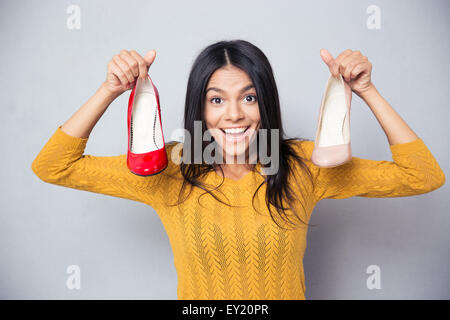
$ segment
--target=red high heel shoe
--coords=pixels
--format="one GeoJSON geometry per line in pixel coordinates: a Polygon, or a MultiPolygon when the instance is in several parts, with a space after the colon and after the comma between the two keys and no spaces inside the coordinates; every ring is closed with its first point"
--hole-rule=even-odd
{"type": "Polygon", "coordinates": [[[128,142],[127,165],[131,172],[137,175],[144,176],[149,176],[157,174],[163,171],[168,166],[168,161],[166,152],[161,120],[158,89],[157,90],[148,74],[145,80],[138,79],[129,97],[127,122],[128,126],[128,142]]]}

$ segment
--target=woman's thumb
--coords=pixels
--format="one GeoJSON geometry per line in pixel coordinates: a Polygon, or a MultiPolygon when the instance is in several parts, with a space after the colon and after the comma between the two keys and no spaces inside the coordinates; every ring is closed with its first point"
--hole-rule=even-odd
{"type": "Polygon", "coordinates": [[[334,60],[330,52],[329,51],[325,49],[321,49],[320,51],[320,55],[321,55],[323,61],[329,66],[332,66],[330,65],[334,60]]]}
{"type": "Polygon", "coordinates": [[[150,66],[153,62],[156,56],[156,52],[153,48],[152,50],[148,51],[144,57],[145,62],[147,63],[147,67],[151,67],[150,66]]]}
{"type": "Polygon", "coordinates": [[[335,73],[337,72],[334,67],[335,63],[335,61],[333,57],[329,51],[325,49],[321,49],[320,51],[320,55],[322,59],[327,65],[328,66],[331,73],[335,76],[336,76],[335,73]]]}

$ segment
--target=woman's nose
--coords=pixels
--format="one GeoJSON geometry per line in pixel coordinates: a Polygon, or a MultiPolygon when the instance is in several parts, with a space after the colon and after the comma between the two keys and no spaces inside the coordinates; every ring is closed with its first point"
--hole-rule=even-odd
{"type": "Polygon", "coordinates": [[[238,102],[231,102],[228,107],[227,110],[227,118],[228,116],[229,120],[236,121],[241,119],[244,117],[244,113],[242,109],[242,108],[238,102]]]}

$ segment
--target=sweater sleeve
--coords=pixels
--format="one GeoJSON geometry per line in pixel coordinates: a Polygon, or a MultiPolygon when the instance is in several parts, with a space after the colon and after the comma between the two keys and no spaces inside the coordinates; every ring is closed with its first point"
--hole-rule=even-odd
{"type": "Polygon", "coordinates": [[[162,198],[159,190],[168,181],[163,173],[152,176],[144,177],[133,174],[128,168],[126,162],[126,154],[115,156],[96,156],[83,154],[89,138],[78,138],[67,134],[59,126],[34,160],[31,167],[34,173],[45,182],[71,188],[118,197],[145,203],[151,206],[157,206],[162,198]]]}
{"type": "MultiPolygon", "coordinates": [[[[317,202],[323,199],[342,199],[355,196],[375,198],[392,197],[403,197],[424,194],[439,188],[445,183],[445,176],[437,161],[422,140],[420,137],[413,141],[400,144],[390,145],[391,152],[393,161],[379,161],[354,157],[344,165],[332,168],[320,168],[312,164],[314,174],[315,196],[317,202]]],[[[315,141],[307,141],[306,146],[308,160],[310,160],[315,141]]]]}

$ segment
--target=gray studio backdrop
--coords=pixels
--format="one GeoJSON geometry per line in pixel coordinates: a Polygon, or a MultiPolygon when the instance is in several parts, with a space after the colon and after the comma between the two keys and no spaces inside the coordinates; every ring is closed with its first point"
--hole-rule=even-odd
{"type": "MultiPolygon", "coordinates": [[[[146,204],[44,183],[31,171],[31,163],[52,134],[94,93],[105,78],[107,62],[122,49],[135,49],[142,55],[154,48],[158,55],[149,73],[160,91],[163,126],[167,141],[176,129],[181,128],[188,73],[195,58],[204,47],[219,40],[244,39],[253,43],[265,52],[273,67],[281,98],[283,119],[288,135],[314,139],[320,102],[329,71],[318,54],[321,48],[327,48],[335,57],[345,49],[360,50],[373,64],[373,83],[430,149],[447,176],[449,163],[448,142],[450,50],[448,33],[450,1],[255,1],[117,1],[2,1],[0,5],[1,43],[1,131],[2,135],[0,241],[0,299],[176,299],[177,278],[170,244],[157,213],[146,204]],[[81,289],[71,288],[66,283],[71,274],[71,265],[81,270],[81,289]],[[79,8],[79,28],[72,18],[79,8]],[[380,15],[373,18],[375,8],[380,15]],[[374,29],[374,19],[380,23],[374,29]]],[[[450,224],[448,182],[443,187],[431,193],[412,197],[375,199],[358,197],[338,200],[326,199],[316,205],[311,222],[318,226],[309,229],[307,250],[304,259],[307,299],[450,299],[450,275],[449,262],[450,224]],[[382,286],[378,289],[367,288],[370,266],[378,266],[382,286]]],[[[351,124],[352,147],[354,156],[370,159],[392,161],[388,140],[368,106],[353,93],[351,124]]],[[[127,150],[126,116],[129,90],[112,103],[90,135],[85,154],[108,156],[125,154],[127,150]]]]}

